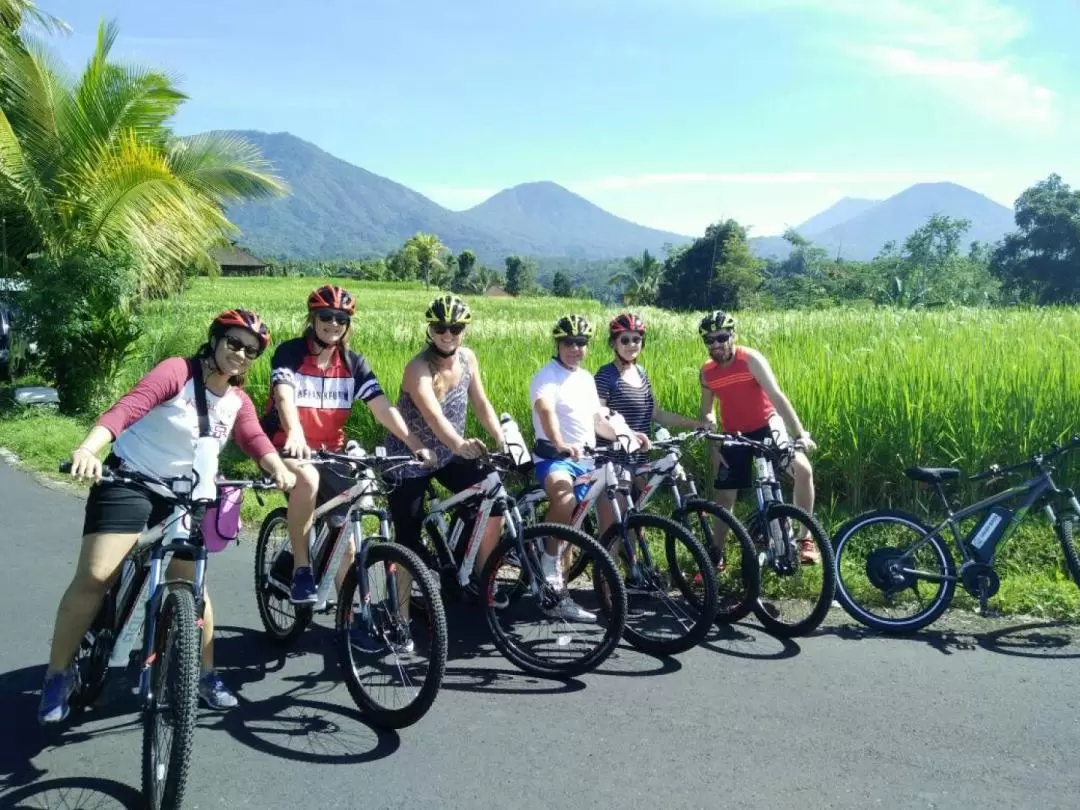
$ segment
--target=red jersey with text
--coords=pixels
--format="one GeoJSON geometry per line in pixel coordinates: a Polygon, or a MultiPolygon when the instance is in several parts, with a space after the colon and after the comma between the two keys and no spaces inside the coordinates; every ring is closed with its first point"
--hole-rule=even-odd
{"type": "Polygon", "coordinates": [[[344,427],[356,401],[368,402],[384,393],[366,358],[351,351],[334,353],[330,364],[325,370],[318,366],[318,346],[305,336],[282,343],[276,350],[271,361],[271,394],[262,424],[277,449],[284,445],[286,437],[272,392],[277,385],[293,386],[299,419],[308,446],[314,449],[339,450],[345,445],[344,427]]]}
{"type": "Polygon", "coordinates": [[[723,367],[711,359],[702,367],[702,378],[705,385],[719,401],[721,427],[726,432],[747,432],[759,429],[767,425],[769,418],[776,412],[773,404],[765,391],[750,370],[745,347],[736,346],[732,361],[723,367]]]}

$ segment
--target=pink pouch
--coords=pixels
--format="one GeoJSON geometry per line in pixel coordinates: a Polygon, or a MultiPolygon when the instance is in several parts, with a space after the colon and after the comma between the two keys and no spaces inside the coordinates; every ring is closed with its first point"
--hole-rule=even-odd
{"type": "Polygon", "coordinates": [[[207,509],[202,522],[202,533],[206,550],[211,553],[223,551],[231,543],[237,540],[241,527],[240,519],[244,490],[238,487],[219,487],[219,495],[217,503],[207,509]]]}

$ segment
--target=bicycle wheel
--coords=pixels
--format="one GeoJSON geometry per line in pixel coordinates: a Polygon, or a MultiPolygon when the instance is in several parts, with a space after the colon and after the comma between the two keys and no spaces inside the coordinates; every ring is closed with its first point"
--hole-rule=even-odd
{"type": "Polygon", "coordinates": [[[344,578],[336,612],[335,625],[340,663],[348,690],[359,709],[377,725],[398,730],[417,722],[430,709],[442,684],[448,652],[447,624],[437,578],[415,553],[400,545],[374,542],[367,545],[363,589],[358,581],[358,566],[352,565],[344,578]],[[419,591],[425,608],[414,623],[409,609],[410,595],[419,591]],[[369,667],[374,673],[370,679],[363,674],[369,667]],[[390,600],[391,593],[398,607],[396,611],[390,600]]]}
{"type": "Polygon", "coordinates": [[[929,534],[931,529],[915,516],[896,510],[875,510],[856,517],[841,526],[836,535],[837,599],[850,616],[870,628],[886,632],[910,632],[923,628],[937,619],[951,603],[956,585],[956,573],[952,556],[940,538],[929,534]],[[932,589],[925,594],[919,591],[922,584],[932,589]]]}
{"type": "Polygon", "coordinates": [[[559,543],[558,561],[568,544],[585,557],[593,573],[592,577],[569,578],[555,562],[542,582],[534,582],[528,570],[517,558],[515,546],[506,538],[492,551],[481,574],[485,613],[494,644],[505,657],[525,672],[540,677],[571,678],[593,670],[606,660],[615,648],[624,631],[627,612],[626,589],[610,556],[594,539],[575,529],[561,524],[538,523],[523,528],[525,550],[536,569],[541,571],[541,557],[548,539],[559,543]],[[495,609],[493,598],[496,586],[502,581],[515,581],[520,578],[524,587],[510,589],[508,607],[495,609]]]}
{"type": "Polygon", "coordinates": [[[311,607],[296,606],[290,602],[293,562],[287,522],[287,507],[280,507],[267,514],[260,528],[255,550],[254,573],[254,587],[259,616],[269,636],[278,642],[289,643],[299,636],[312,620],[311,607]]]}
{"type": "Polygon", "coordinates": [[[191,590],[183,586],[172,586],[162,600],[153,646],[148,701],[142,711],[143,733],[142,779],[143,793],[151,809],[181,807],[186,784],[196,720],[201,651],[201,634],[196,622],[195,602],[191,590]]]}
{"type": "Polygon", "coordinates": [[[673,655],[690,649],[702,641],[714,622],[717,610],[717,585],[714,565],[705,549],[681,523],[653,514],[636,512],[627,516],[625,540],[622,526],[614,523],[604,534],[600,544],[609,552],[626,584],[628,607],[624,637],[633,647],[654,655],[673,655]],[[627,544],[632,558],[627,559],[627,544]]]}
{"type": "Polygon", "coordinates": [[[109,670],[108,664],[114,642],[114,632],[112,628],[113,607],[117,586],[115,583],[106,595],[105,599],[88,632],[84,635],[73,663],[78,674],[77,686],[68,699],[71,708],[83,708],[91,706],[97,699],[105,686],[109,670]]]}
{"type": "Polygon", "coordinates": [[[761,580],[759,596],[753,606],[754,614],[769,633],[780,637],[790,637],[806,635],[818,627],[827,615],[835,593],[836,578],[833,548],[819,522],[807,512],[789,503],[773,502],[767,504],[764,516],[757,512],[747,526],[749,533],[756,546],[761,580]],[[821,557],[818,565],[803,565],[800,559],[799,538],[804,536],[813,541],[821,557]],[[775,533],[782,533],[784,553],[776,555],[772,541],[775,533]]]}
{"type": "Polygon", "coordinates": [[[1062,547],[1068,571],[1075,584],[1080,588],[1080,557],[1075,546],[1072,528],[1072,520],[1068,518],[1060,518],[1055,525],[1055,530],[1062,547]]]}
{"type": "Polygon", "coordinates": [[[760,594],[760,574],[756,550],[745,526],[729,510],[718,504],[699,498],[687,500],[674,517],[694,533],[708,553],[713,564],[717,582],[718,606],[716,620],[717,624],[729,624],[739,621],[750,613],[760,594]],[[723,549],[718,549],[715,540],[720,524],[727,529],[723,549]],[[722,570],[714,567],[722,560],[722,570]]]}

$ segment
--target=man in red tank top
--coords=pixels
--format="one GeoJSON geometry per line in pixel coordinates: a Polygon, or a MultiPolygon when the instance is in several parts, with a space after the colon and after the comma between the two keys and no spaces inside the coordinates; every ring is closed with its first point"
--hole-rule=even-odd
{"type": "MultiPolygon", "coordinates": [[[[748,347],[735,345],[735,320],[730,314],[717,310],[708,315],[699,323],[699,331],[710,355],[700,372],[701,396],[700,417],[716,430],[714,407],[718,400],[722,430],[726,432],[739,432],[756,441],[773,438],[780,442],[800,439],[810,453],[817,447],[802,425],[794,408],[779,386],[768,362],[761,353],[748,347]]],[[[740,489],[750,488],[752,481],[753,454],[748,448],[731,447],[714,455],[716,502],[729,509],[733,507],[740,489]]],[[[794,504],[812,514],[815,494],[812,469],[806,453],[797,451],[790,469],[784,470],[794,478],[794,504]]],[[[801,539],[801,557],[804,564],[820,563],[820,553],[807,535],[801,539]]],[[[722,552],[726,529],[718,527],[717,542],[722,552]]]]}

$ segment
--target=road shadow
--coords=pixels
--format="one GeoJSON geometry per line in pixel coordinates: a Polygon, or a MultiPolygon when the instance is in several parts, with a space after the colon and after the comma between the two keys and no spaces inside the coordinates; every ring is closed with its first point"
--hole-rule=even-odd
{"type": "MultiPolygon", "coordinates": [[[[801,646],[794,639],[773,636],[761,627],[743,622],[736,622],[728,624],[717,623],[699,647],[721,655],[750,660],[782,660],[792,658],[801,653],[801,646]]],[[[814,635],[821,631],[815,631],[814,635]]]]}
{"type": "Polygon", "coordinates": [[[988,628],[959,627],[931,628],[909,633],[890,633],[874,630],[858,624],[846,624],[821,628],[824,633],[849,641],[877,640],[881,639],[923,644],[945,655],[982,650],[998,654],[1039,659],[1080,659],[1080,629],[1075,624],[1058,621],[1032,622],[988,628]]]}
{"type": "Polygon", "coordinates": [[[130,786],[108,779],[92,777],[69,777],[47,780],[17,788],[8,792],[0,792],[0,808],[7,810],[47,810],[112,810],[140,808],[145,805],[140,791],[130,786]]]}

